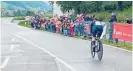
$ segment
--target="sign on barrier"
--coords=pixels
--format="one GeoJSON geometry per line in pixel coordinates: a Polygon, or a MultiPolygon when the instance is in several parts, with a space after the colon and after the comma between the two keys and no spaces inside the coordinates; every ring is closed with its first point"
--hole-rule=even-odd
{"type": "Polygon", "coordinates": [[[115,38],[126,41],[132,42],[132,25],[128,24],[114,24],[113,27],[113,38],[115,38]]]}

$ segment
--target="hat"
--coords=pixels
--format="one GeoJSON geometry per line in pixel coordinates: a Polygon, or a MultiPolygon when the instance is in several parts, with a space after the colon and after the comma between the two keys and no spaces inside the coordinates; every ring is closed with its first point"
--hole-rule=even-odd
{"type": "Polygon", "coordinates": [[[114,13],[112,13],[112,15],[117,15],[114,13]]]}

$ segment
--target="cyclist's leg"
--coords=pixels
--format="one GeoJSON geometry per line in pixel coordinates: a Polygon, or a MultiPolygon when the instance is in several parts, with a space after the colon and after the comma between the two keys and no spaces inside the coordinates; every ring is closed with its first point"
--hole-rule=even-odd
{"type": "Polygon", "coordinates": [[[101,36],[103,31],[103,27],[102,26],[98,26],[97,28],[98,32],[97,33],[97,37],[100,38],[100,36],[101,36]]]}
{"type": "Polygon", "coordinates": [[[92,27],[92,44],[95,45],[95,38],[98,30],[97,29],[96,25],[92,27]]]}

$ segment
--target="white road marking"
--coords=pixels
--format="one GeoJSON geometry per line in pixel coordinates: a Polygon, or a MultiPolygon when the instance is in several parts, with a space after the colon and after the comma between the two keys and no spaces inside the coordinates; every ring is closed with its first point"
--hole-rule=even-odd
{"type": "Polygon", "coordinates": [[[0,68],[4,68],[7,64],[10,58],[8,56],[4,61],[2,65],[1,64],[0,68]]]}
{"type": "Polygon", "coordinates": [[[13,35],[21,39],[22,39],[27,42],[37,47],[50,55],[55,58],[55,59],[63,64],[72,71],[76,71],[73,67],[64,61],[57,57],[47,50],[46,50],[43,48],[37,45],[26,39],[13,33],[10,33],[13,35]]]}

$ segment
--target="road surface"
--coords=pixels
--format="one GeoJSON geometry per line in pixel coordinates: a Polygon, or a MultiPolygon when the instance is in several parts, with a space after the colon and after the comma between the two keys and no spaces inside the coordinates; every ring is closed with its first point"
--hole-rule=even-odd
{"type": "Polygon", "coordinates": [[[104,55],[102,61],[98,61],[98,59],[97,58],[93,59],[91,56],[90,51],[90,41],[86,40],[79,39],[70,37],[63,36],[58,34],[50,33],[51,32],[41,31],[35,30],[17,25],[17,23],[12,23],[10,22],[12,18],[2,18],[1,21],[2,30],[1,33],[2,38],[1,47],[1,66],[0,66],[2,71],[132,71],[132,53],[127,51],[125,51],[105,45],[103,46],[104,48],[104,55]]]}

